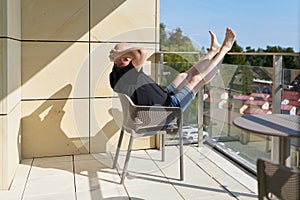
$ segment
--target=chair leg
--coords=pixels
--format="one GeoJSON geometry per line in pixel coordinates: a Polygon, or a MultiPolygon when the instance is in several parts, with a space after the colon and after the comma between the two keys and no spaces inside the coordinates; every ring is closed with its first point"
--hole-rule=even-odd
{"type": "Polygon", "coordinates": [[[161,144],[162,158],[162,162],[166,161],[165,160],[165,134],[161,134],[161,138],[162,142],[161,144]]]}
{"type": "Polygon", "coordinates": [[[133,139],[134,139],[132,135],[133,134],[131,134],[128,146],[127,153],[123,169],[123,172],[121,178],[121,182],[119,183],[123,184],[127,173],[127,169],[129,161],[129,160],[131,153],[133,143],[133,139]]]}
{"type": "Polygon", "coordinates": [[[113,164],[112,168],[115,169],[116,167],[117,162],[121,146],[123,138],[124,132],[123,128],[122,127],[120,134],[117,148],[113,164]]]}
{"type": "Polygon", "coordinates": [[[180,180],[183,181],[184,179],[184,168],[183,153],[183,139],[182,130],[179,130],[179,147],[180,145],[179,149],[180,163],[180,180]]]}

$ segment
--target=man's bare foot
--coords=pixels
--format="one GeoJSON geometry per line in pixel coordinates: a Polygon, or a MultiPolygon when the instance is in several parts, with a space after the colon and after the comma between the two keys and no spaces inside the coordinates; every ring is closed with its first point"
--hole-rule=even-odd
{"type": "Polygon", "coordinates": [[[209,31],[211,38],[211,42],[210,51],[214,51],[219,52],[219,51],[221,47],[221,46],[218,42],[215,34],[211,31],[209,31]]]}
{"type": "Polygon", "coordinates": [[[210,59],[212,59],[220,50],[221,46],[218,42],[215,34],[211,31],[209,31],[209,33],[211,37],[211,43],[209,51],[207,54],[207,58],[210,59]]]}
{"type": "Polygon", "coordinates": [[[227,53],[232,47],[235,41],[236,37],[235,33],[229,28],[227,28],[226,31],[225,39],[224,39],[221,49],[222,52],[227,53]]]}
{"type": "Polygon", "coordinates": [[[220,66],[224,57],[232,47],[235,41],[236,36],[234,32],[229,28],[227,28],[226,31],[226,33],[224,41],[219,52],[211,61],[207,66],[200,71],[199,72],[202,76],[205,83],[207,83],[211,81],[214,77],[218,71],[218,69],[220,66]]]}

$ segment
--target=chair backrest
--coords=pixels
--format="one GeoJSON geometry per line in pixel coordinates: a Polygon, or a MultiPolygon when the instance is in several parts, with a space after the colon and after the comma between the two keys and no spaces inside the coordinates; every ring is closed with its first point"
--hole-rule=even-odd
{"type": "Polygon", "coordinates": [[[297,169],[290,168],[281,164],[275,163],[274,162],[262,159],[257,159],[257,169],[258,191],[260,200],[265,198],[270,199],[270,194],[275,195],[278,199],[299,200],[300,198],[300,171],[297,169]]]}
{"type": "Polygon", "coordinates": [[[118,93],[118,94],[121,104],[123,115],[123,126],[128,127],[132,127],[134,123],[133,121],[134,119],[133,113],[135,109],[135,106],[131,99],[126,95],[121,93],[118,93]]]}

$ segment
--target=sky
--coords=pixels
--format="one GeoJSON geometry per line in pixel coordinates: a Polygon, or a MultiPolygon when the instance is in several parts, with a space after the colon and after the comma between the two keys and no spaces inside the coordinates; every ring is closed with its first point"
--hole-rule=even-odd
{"type": "Polygon", "coordinates": [[[219,43],[223,43],[226,27],[233,29],[236,34],[236,43],[244,49],[248,46],[255,49],[259,48],[266,49],[267,46],[279,46],[285,48],[292,47],[296,53],[300,51],[300,0],[160,0],[160,22],[165,24],[168,32],[179,27],[183,32],[183,34],[189,37],[198,49],[202,47],[209,48],[210,39],[208,30],[212,30],[217,36],[219,43]]]}

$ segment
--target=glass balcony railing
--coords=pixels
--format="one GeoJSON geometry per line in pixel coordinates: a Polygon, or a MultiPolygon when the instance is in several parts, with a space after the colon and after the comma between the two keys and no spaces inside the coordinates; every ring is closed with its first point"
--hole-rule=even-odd
{"type": "MultiPolygon", "coordinates": [[[[250,170],[256,171],[256,159],[260,157],[274,160],[277,156],[275,150],[278,146],[278,142],[273,138],[243,131],[232,124],[233,119],[244,114],[264,114],[281,113],[293,115],[300,115],[300,66],[296,69],[283,69],[282,65],[282,61],[285,57],[294,58],[299,62],[300,53],[229,53],[233,56],[261,56],[270,57],[273,61],[272,66],[265,67],[259,66],[251,66],[228,64],[222,64],[218,74],[210,84],[204,86],[195,99],[184,114],[184,125],[183,133],[186,144],[196,144],[201,145],[203,141],[215,148],[246,167],[250,170]]],[[[158,81],[161,85],[168,85],[178,73],[177,69],[187,68],[193,65],[193,62],[186,59],[188,53],[184,52],[160,52],[160,65],[158,65],[157,75],[158,81]],[[185,55],[186,62],[170,62],[164,62],[164,55],[170,54],[185,55]]],[[[177,136],[170,133],[167,138],[166,144],[176,144],[177,136]]],[[[295,145],[293,149],[293,155],[298,156],[295,160],[295,165],[299,166],[299,146],[295,145]]],[[[195,55],[201,57],[192,51],[190,58],[195,59],[195,55]]]]}

